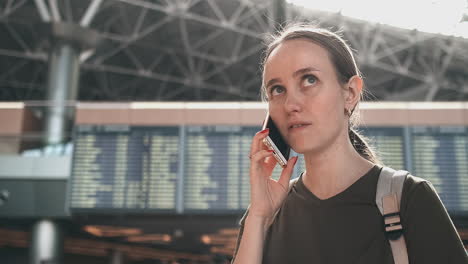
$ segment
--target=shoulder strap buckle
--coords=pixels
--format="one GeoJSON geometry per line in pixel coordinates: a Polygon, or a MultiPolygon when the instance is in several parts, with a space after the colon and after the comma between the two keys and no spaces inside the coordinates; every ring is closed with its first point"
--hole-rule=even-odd
{"type": "Polygon", "coordinates": [[[382,200],[383,204],[383,216],[387,238],[391,240],[395,240],[399,238],[403,233],[403,228],[401,222],[397,194],[393,193],[388,193],[390,194],[385,195],[382,200]]]}

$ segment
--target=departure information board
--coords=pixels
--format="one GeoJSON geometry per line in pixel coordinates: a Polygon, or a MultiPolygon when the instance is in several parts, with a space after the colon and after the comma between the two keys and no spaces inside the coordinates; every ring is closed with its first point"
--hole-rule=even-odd
{"type": "Polygon", "coordinates": [[[385,165],[397,170],[404,169],[408,167],[405,163],[406,158],[405,147],[404,129],[400,127],[368,127],[361,130],[363,135],[367,137],[369,140],[370,145],[374,150],[378,156],[385,165]]]}
{"type": "Polygon", "coordinates": [[[257,129],[237,126],[193,126],[186,129],[186,141],[184,181],[184,206],[185,210],[205,210],[209,209],[218,210],[243,210],[248,206],[249,194],[249,161],[248,157],[250,149],[250,143],[257,129]]]}
{"type": "Polygon", "coordinates": [[[153,128],[133,128],[126,126],[111,126],[101,127],[79,126],[75,138],[70,201],[71,208],[141,209],[175,210],[176,201],[176,182],[179,158],[179,128],[175,127],[153,128]]]}
{"type": "MultiPolygon", "coordinates": [[[[358,133],[367,139],[377,155],[384,164],[397,170],[406,168],[405,163],[405,158],[406,156],[405,149],[404,129],[401,127],[365,127],[367,128],[357,129],[358,133]]],[[[304,160],[302,155],[299,155],[299,159],[295,169],[296,170],[295,177],[299,176],[302,171],[306,170],[304,160]]]]}
{"type": "Polygon", "coordinates": [[[411,127],[411,135],[413,163],[413,174],[428,180],[433,184],[445,205],[449,211],[455,211],[459,212],[468,211],[468,127],[411,127]]]}
{"type": "MultiPolygon", "coordinates": [[[[249,172],[249,155],[252,138],[261,127],[239,126],[195,126],[153,127],[109,126],[82,126],[77,126],[74,138],[74,149],[72,175],[68,195],[68,204],[72,212],[84,212],[91,213],[112,212],[123,213],[127,212],[210,213],[238,213],[246,209],[250,201],[249,172]]],[[[468,211],[468,138],[467,127],[368,127],[358,130],[368,138],[379,154],[384,164],[393,168],[410,170],[413,175],[431,180],[449,211],[468,211]]],[[[292,178],[299,176],[306,168],[301,154],[292,178]]],[[[282,169],[278,166],[274,169],[273,178],[278,179],[282,169]]]]}

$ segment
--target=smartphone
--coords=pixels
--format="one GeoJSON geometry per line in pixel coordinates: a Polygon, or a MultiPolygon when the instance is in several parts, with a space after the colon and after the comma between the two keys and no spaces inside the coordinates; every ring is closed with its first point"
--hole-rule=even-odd
{"type": "Polygon", "coordinates": [[[289,158],[290,154],[290,148],[280,133],[280,132],[268,113],[263,124],[262,130],[269,128],[269,134],[264,140],[263,138],[263,142],[267,147],[268,149],[273,150],[273,155],[278,162],[282,167],[285,167],[289,158]]]}

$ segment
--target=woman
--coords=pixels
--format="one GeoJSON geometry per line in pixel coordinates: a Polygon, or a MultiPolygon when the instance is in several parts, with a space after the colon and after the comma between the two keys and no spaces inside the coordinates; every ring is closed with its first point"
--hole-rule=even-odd
{"type": "MultiPolygon", "coordinates": [[[[241,223],[241,230],[233,260],[234,264],[259,263],[393,263],[393,255],[384,231],[383,219],[375,203],[376,185],[382,166],[361,136],[353,130],[354,111],[360,100],[363,89],[363,82],[350,49],[339,36],[329,31],[305,25],[289,26],[269,44],[263,64],[263,92],[268,102],[270,116],[292,149],[304,155],[306,170],[289,192],[288,185],[297,157],[290,158],[278,181],[270,179],[276,161],[261,141],[268,135],[268,130],[257,133],[252,140],[250,159],[251,204],[241,223]]],[[[432,185],[423,179],[409,175],[404,183],[400,211],[410,263],[468,263],[466,252],[453,224],[432,185]]]]}

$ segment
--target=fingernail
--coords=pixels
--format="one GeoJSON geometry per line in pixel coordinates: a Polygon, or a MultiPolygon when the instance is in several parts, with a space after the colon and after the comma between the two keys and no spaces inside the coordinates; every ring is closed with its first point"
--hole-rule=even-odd
{"type": "Polygon", "coordinates": [[[269,128],[267,128],[261,131],[259,132],[262,133],[267,133],[269,130],[269,128]]]}
{"type": "Polygon", "coordinates": [[[295,165],[296,164],[298,160],[298,155],[297,157],[296,155],[295,160],[293,165],[295,165]]]}
{"type": "Polygon", "coordinates": [[[274,152],[274,150],[266,150],[269,152],[274,152]]]}

